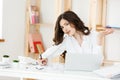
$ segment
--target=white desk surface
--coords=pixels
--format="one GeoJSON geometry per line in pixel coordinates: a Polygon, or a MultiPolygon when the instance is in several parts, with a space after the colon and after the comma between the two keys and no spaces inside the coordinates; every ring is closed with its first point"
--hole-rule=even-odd
{"type": "Polygon", "coordinates": [[[48,70],[43,69],[45,70],[39,70],[33,69],[35,70],[25,69],[16,69],[8,68],[6,69],[0,69],[0,76],[16,77],[23,78],[29,78],[40,79],[47,80],[45,79],[50,80],[111,80],[109,79],[100,77],[95,74],[91,72],[76,71],[62,71],[48,70]]]}

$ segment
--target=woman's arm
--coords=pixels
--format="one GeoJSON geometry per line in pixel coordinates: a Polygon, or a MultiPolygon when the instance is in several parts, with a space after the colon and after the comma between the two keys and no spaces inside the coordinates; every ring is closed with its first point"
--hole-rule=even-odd
{"type": "Polygon", "coordinates": [[[60,49],[58,49],[62,46],[58,45],[59,46],[53,45],[55,46],[52,46],[49,48],[43,53],[42,54],[38,61],[40,65],[47,65],[48,61],[48,59],[49,57],[54,55],[58,55],[60,51],[60,49]]]}
{"type": "Polygon", "coordinates": [[[65,42],[64,40],[61,44],[52,46],[49,48],[43,53],[42,54],[40,59],[38,60],[40,65],[47,65],[48,59],[46,59],[50,57],[50,56],[54,57],[59,55],[63,53],[65,49],[65,42]]]}

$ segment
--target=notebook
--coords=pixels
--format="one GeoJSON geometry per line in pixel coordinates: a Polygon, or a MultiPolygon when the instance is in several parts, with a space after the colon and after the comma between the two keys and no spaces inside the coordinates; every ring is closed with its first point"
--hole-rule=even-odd
{"type": "Polygon", "coordinates": [[[116,64],[118,65],[115,65],[104,67],[94,71],[93,72],[101,77],[109,78],[117,80],[120,80],[120,64],[116,64]]]}
{"type": "Polygon", "coordinates": [[[84,54],[74,53],[67,53],[65,59],[65,70],[76,70],[87,71],[91,71],[99,69],[102,63],[103,57],[102,59],[102,55],[98,54],[92,54],[88,53],[84,54]]]}

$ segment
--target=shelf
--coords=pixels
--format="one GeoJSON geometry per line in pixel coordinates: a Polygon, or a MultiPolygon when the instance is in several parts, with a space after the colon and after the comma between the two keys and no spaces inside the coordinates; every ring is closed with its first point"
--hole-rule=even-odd
{"type": "Polygon", "coordinates": [[[5,42],[5,39],[0,39],[0,42],[5,42]]]}
{"type": "Polygon", "coordinates": [[[103,62],[103,66],[108,66],[116,64],[120,64],[120,61],[107,60],[104,60],[103,62]]]}
{"type": "Polygon", "coordinates": [[[99,31],[104,31],[106,29],[101,25],[96,25],[96,30],[99,31]]]}
{"type": "Polygon", "coordinates": [[[54,24],[46,23],[41,23],[40,26],[54,26],[54,24]]]}
{"type": "MultiPolygon", "coordinates": [[[[39,53],[35,51],[37,51],[36,46],[37,43],[35,42],[38,42],[39,35],[38,37],[39,33],[40,23],[40,0],[27,0],[26,3],[26,39],[25,43],[26,41],[25,46],[25,56],[28,56],[33,58],[36,59],[38,58],[38,55],[35,55],[39,53]],[[34,36],[35,38],[37,34],[37,41],[32,40],[34,39],[34,36]],[[31,56],[32,55],[34,56],[31,56]]],[[[39,41],[40,43],[40,40],[39,41]]]]}
{"type": "Polygon", "coordinates": [[[38,24],[31,24],[29,25],[36,26],[40,26],[40,23],[36,23],[38,24]]]}

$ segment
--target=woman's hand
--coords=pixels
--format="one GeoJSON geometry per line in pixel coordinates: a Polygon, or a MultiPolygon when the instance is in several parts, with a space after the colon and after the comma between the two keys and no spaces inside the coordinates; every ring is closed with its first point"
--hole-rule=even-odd
{"type": "Polygon", "coordinates": [[[104,28],[103,32],[102,30],[101,32],[103,36],[110,34],[114,32],[114,29],[112,28],[104,28]]]}
{"type": "Polygon", "coordinates": [[[101,45],[102,45],[103,41],[103,38],[107,35],[111,34],[115,31],[114,30],[113,28],[104,28],[104,30],[99,32],[101,33],[98,35],[99,42],[98,40],[98,44],[101,45]]]}
{"type": "Polygon", "coordinates": [[[44,66],[47,65],[48,59],[47,58],[43,58],[38,60],[40,65],[44,66]]]}

